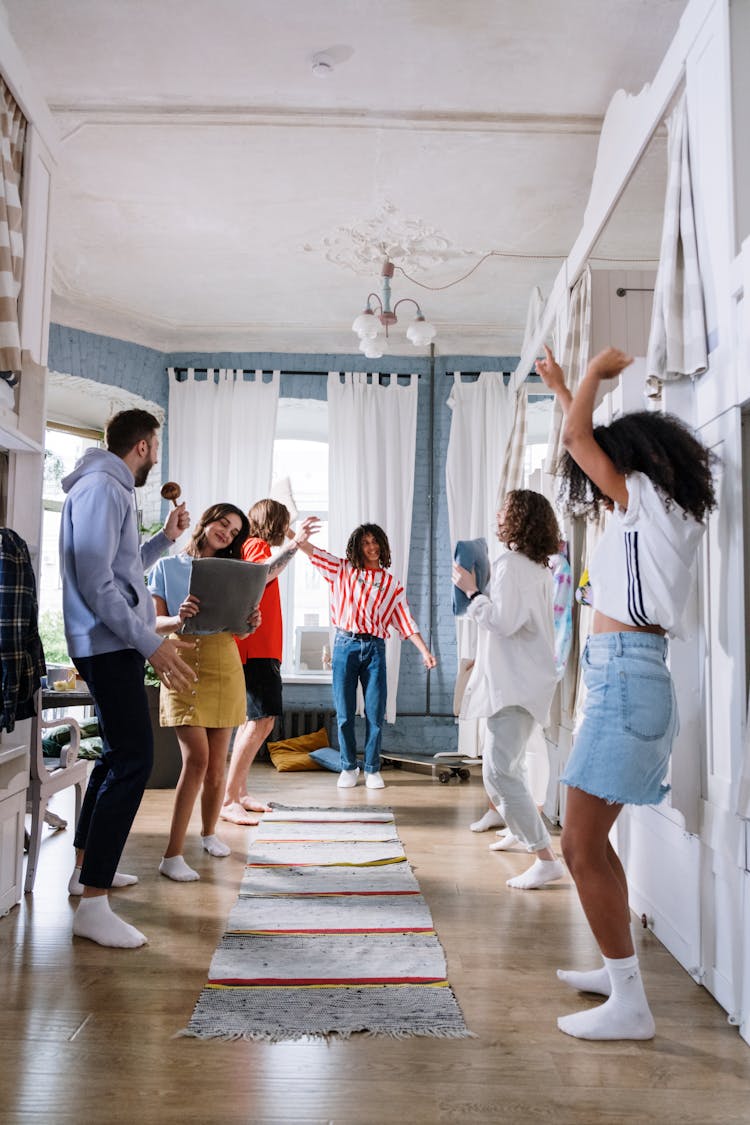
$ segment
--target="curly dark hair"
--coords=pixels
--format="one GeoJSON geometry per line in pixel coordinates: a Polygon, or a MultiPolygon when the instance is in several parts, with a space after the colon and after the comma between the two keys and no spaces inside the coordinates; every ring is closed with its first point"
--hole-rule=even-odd
{"type": "Polygon", "coordinates": [[[271,498],[267,498],[256,502],[250,509],[248,513],[249,527],[249,535],[263,540],[272,546],[278,546],[284,541],[285,535],[290,523],[290,513],[285,505],[271,498]]]}
{"type": "MultiPolygon", "coordinates": [[[[669,510],[674,503],[701,523],[716,504],[712,467],[716,459],[714,454],[696,438],[690,428],[674,415],[645,411],[624,414],[607,426],[596,426],[592,432],[595,440],[612,461],[617,471],[624,475],[639,471],[647,476],[662,495],[669,510]]],[[[560,478],[560,502],[569,514],[595,517],[601,505],[609,500],[581,469],[569,453],[565,452],[558,461],[557,472],[560,478]]]]}
{"type": "Polygon", "coordinates": [[[386,534],[380,526],[373,523],[366,523],[357,527],[350,535],[346,549],[346,558],[354,566],[358,568],[364,568],[366,564],[362,551],[362,541],[366,535],[372,535],[377,542],[380,550],[379,566],[387,570],[391,564],[391,554],[389,542],[386,534]]]}
{"type": "Polygon", "coordinates": [[[235,505],[228,503],[217,503],[205,510],[193,530],[191,538],[186,550],[188,554],[194,557],[198,557],[206,541],[205,529],[210,524],[230,515],[236,515],[241,521],[240,529],[234,540],[226,547],[217,552],[215,558],[242,559],[242,547],[249,534],[249,523],[246,515],[235,505]]]}
{"type": "Polygon", "coordinates": [[[558,523],[553,509],[547,499],[541,494],[531,490],[512,490],[507,493],[504,504],[502,525],[498,527],[498,539],[512,549],[524,554],[535,563],[547,566],[550,556],[557,552],[560,538],[558,523]]]}

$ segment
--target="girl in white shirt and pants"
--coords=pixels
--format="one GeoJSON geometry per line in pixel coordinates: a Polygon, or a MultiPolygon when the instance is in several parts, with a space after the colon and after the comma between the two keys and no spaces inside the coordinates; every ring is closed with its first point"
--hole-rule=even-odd
{"type": "Polygon", "coordinates": [[[487,718],[487,732],[483,752],[483,778],[486,791],[512,832],[536,858],[528,871],[507,881],[511,888],[533,889],[560,878],[565,871],[551,850],[549,835],[528,787],[525,764],[526,746],[536,723],[546,725],[557,680],[554,651],[553,578],[547,561],[558,550],[559,532],[554,512],[543,495],[526,489],[508,492],[503,509],[498,514],[498,537],[505,548],[493,565],[488,596],[478,590],[474,574],[454,562],[453,581],[471,599],[466,614],[478,624],[477,656],[461,707],[461,718],[487,718]]]}

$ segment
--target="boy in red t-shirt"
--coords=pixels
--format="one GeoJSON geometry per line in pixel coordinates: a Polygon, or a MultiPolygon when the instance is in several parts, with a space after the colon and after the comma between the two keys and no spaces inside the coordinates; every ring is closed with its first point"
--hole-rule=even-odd
{"type": "Polygon", "coordinates": [[[247,561],[264,564],[271,556],[271,547],[280,546],[288,536],[291,540],[290,545],[276,556],[269,569],[266,588],[260,603],[261,624],[255,632],[242,639],[236,638],[244,669],[247,703],[247,721],[237,729],[233,745],[221,815],[223,819],[239,824],[253,825],[258,823],[258,814],[269,810],[266,805],[252,801],[247,790],[248,770],[260,747],[273,729],[276,719],[282,712],[282,690],[281,667],[283,636],[278,576],[302,544],[318,529],[319,521],[314,517],[308,517],[295,535],[289,531],[290,515],[286,506],[272,499],[263,499],[254,504],[248,514],[250,533],[243,546],[242,557],[247,561]]]}

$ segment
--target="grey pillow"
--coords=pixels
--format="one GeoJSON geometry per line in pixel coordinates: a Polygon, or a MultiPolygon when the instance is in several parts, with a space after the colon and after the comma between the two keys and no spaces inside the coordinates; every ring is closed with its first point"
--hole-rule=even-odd
{"type": "Polygon", "coordinates": [[[208,634],[226,631],[235,634],[242,635],[248,632],[248,618],[259,603],[265,588],[268,565],[222,558],[208,558],[192,560],[189,593],[199,598],[200,610],[195,616],[186,620],[181,631],[186,634],[208,634]]]}
{"type": "MultiPolygon", "coordinates": [[[[339,750],[328,747],[325,747],[310,751],[309,755],[313,760],[326,769],[335,772],[341,772],[341,755],[339,750]]],[[[357,763],[360,768],[363,768],[363,760],[359,758],[357,763]]]]}
{"type": "MultiPolygon", "coordinates": [[[[478,538],[473,540],[460,540],[456,543],[454,558],[457,563],[466,569],[473,572],[479,591],[484,592],[490,580],[491,570],[487,543],[485,538],[478,538]]],[[[464,592],[454,585],[452,589],[452,610],[454,616],[463,616],[466,612],[470,600],[464,592]]]]}

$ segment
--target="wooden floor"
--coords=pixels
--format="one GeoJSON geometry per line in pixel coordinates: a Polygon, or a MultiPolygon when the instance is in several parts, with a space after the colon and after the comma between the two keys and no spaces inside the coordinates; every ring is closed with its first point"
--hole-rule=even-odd
{"type": "MultiPolygon", "coordinates": [[[[373,803],[393,806],[403,843],[429,905],[448,959],[449,977],[475,1039],[453,1041],[356,1037],[349,1041],[276,1044],[204,1042],[172,1037],[188,1022],[240,882],[249,830],[227,826],[220,830],[233,848],[232,857],[218,861],[199,853],[198,824],[185,856],[201,873],[201,883],[175,884],[156,872],[171,808],[171,791],[148,791],[127,846],[123,867],[140,875],[138,886],[114,894],[121,914],[150,937],[146,948],[115,952],[69,936],[74,904],[65,891],[72,858],[72,829],[44,838],[35,892],[0,922],[0,1122],[56,1125],[297,1122],[376,1123],[609,1123],[630,1122],[729,1123],[750,1121],[750,1051],[707,992],[695,984],[648,931],[638,937],[641,962],[658,1032],[652,1043],[582,1043],[557,1032],[555,1017],[594,1003],[571,992],[554,977],[557,966],[588,968],[599,963],[570,881],[535,892],[509,891],[504,880],[529,864],[525,855],[488,852],[493,834],[473,835],[466,827],[484,808],[481,783],[438,785],[424,774],[388,770],[386,791],[337,791],[330,773],[279,774],[262,764],[253,769],[254,791],[265,798],[304,804],[373,803]]],[[[63,816],[73,810],[63,793],[52,804],[63,816]]]]}

